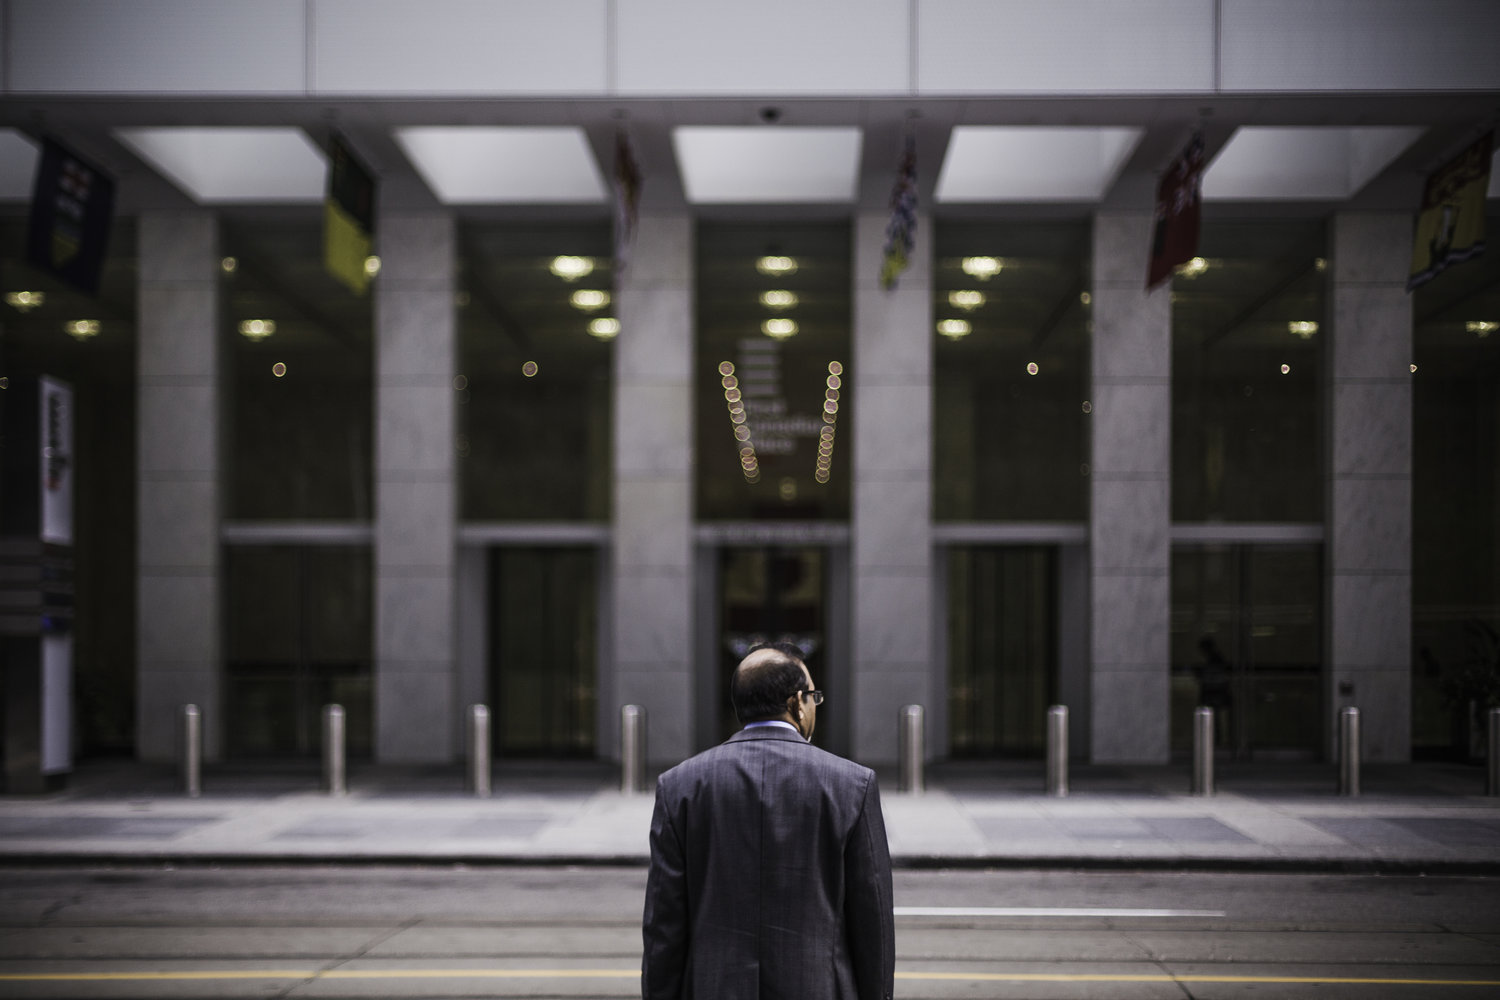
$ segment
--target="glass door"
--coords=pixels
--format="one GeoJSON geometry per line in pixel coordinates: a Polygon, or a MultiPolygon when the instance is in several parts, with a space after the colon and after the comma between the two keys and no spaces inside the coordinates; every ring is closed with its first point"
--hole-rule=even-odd
{"type": "Polygon", "coordinates": [[[1056,547],[1031,545],[955,545],[947,552],[947,620],[950,750],[953,757],[1034,756],[1044,753],[1046,710],[1057,698],[1058,656],[1056,547]]]}
{"type": "Polygon", "coordinates": [[[499,547],[490,551],[490,603],[489,682],[492,717],[491,740],[496,754],[509,756],[590,757],[595,753],[598,609],[597,600],[597,552],[592,548],[546,547],[499,547]]]}

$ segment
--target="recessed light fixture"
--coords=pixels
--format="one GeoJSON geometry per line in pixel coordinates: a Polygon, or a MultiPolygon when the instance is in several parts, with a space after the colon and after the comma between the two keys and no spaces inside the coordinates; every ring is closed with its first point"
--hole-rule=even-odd
{"type": "Polygon", "coordinates": [[[276,332],[276,322],[268,319],[248,319],[240,322],[238,329],[240,334],[253,341],[263,340],[276,332]]]}
{"type": "Polygon", "coordinates": [[[783,340],[796,334],[799,328],[796,322],[787,318],[773,318],[762,322],[762,331],[768,336],[776,340],[783,340]]]}
{"type": "Polygon", "coordinates": [[[100,331],[101,325],[98,320],[88,319],[67,321],[64,325],[64,330],[71,336],[80,341],[85,341],[97,335],[100,331]]]}
{"type": "Polygon", "coordinates": [[[948,297],[949,304],[957,308],[967,311],[971,311],[985,304],[986,300],[984,293],[974,290],[957,290],[949,292],[948,297]]]}
{"type": "Polygon", "coordinates": [[[600,317],[590,321],[588,328],[589,335],[601,340],[611,340],[620,332],[620,323],[617,318],[609,317],[600,317]]]}
{"type": "Polygon", "coordinates": [[[1327,267],[1327,258],[1319,257],[1314,259],[1314,267],[1317,272],[1325,272],[1327,267]]]}
{"type": "Polygon", "coordinates": [[[1209,268],[1209,262],[1204,258],[1195,256],[1185,263],[1175,268],[1173,273],[1188,278],[1194,278],[1206,272],[1209,268]]]}
{"type": "Polygon", "coordinates": [[[1280,364],[1280,370],[1281,374],[1285,375],[1290,373],[1291,369],[1288,364],[1280,364]]]}
{"type": "Polygon", "coordinates": [[[793,257],[774,255],[760,257],[756,265],[758,272],[770,276],[783,276],[793,274],[798,270],[798,263],[793,257]]]}
{"type": "Polygon", "coordinates": [[[593,258],[582,256],[569,256],[565,255],[555,257],[549,266],[551,273],[558,277],[570,282],[577,280],[592,273],[595,267],[593,258]]]}
{"type": "Polygon", "coordinates": [[[46,297],[44,292],[24,290],[5,293],[5,302],[15,308],[24,313],[31,309],[44,305],[46,297]]]}
{"type": "Polygon", "coordinates": [[[1026,367],[1028,375],[1036,376],[1039,372],[1039,366],[1034,362],[1029,362],[1026,367]]]}
{"type": "Polygon", "coordinates": [[[962,271],[967,274],[982,281],[987,280],[1002,271],[1003,263],[999,258],[984,256],[963,257],[961,264],[962,271]]]}
{"type": "Polygon", "coordinates": [[[770,290],[760,294],[760,301],[763,306],[774,309],[785,309],[792,308],[798,305],[799,300],[796,294],[787,290],[770,290]]]}
{"type": "Polygon", "coordinates": [[[1288,324],[1288,331],[1302,339],[1308,339],[1318,332],[1319,324],[1315,321],[1290,321],[1288,324]]]}
{"type": "Polygon", "coordinates": [[[946,319],[938,322],[936,328],[938,333],[952,340],[956,341],[968,335],[972,329],[971,325],[968,321],[960,319],[946,319]]]}
{"type": "Polygon", "coordinates": [[[539,368],[536,362],[532,361],[526,361],[522,367],[522,375],[528,378],[534,377],[538,372],[539,368]]]}
{"type": "Polygon", "coordinates": [[[230,256],[226,256],[221,259],[221,268],[224,273],[233,273],[236,271],[238,264],[237,258],[230,256]]]}
{"type": "Polygon", "coordinates": [[[1500,328],[1500,322],[1490,321],[1471,320],[1466,322],[1466,330],[1482,338],[1486,337],[1491,333],[1500,328]]]}
{"type": "Polygon", "coordinates": [[[573,306],[582,310],[591,311],[603,308],[610,303],[610,295],[602,290],[590,289],[580,289],[572,294],[570,301],[573,306]]]}
{"type": "Polygon", "coordinates": [[[378,275],[381,269],[381,259],[377,256],[371,255],[366,257],[364,264],[364,269],[366,274],[371,277],[378,275]]]}
{"type": "Polygon", "coordinates": [[[288,369],[284,362],[276,362],[272,367],[272,373],[274,377],[279,378],[284,377],[288,369]]]}

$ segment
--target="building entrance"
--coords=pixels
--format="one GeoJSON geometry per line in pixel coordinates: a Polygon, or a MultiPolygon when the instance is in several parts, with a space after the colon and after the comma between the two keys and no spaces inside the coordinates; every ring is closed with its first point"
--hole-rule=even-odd
{"type": "Polygon", "coordinates": [[[1171,737],[1174,756],[1187,756],[1191,751],[1193,708],[1201,704],[1215,709],[1217,751],[1238,758],[1314,758],[1319,756],[1324,728],[1320,545],[1263,545],[1237,544],[1181,547],[1172,555],[1172,672],[1171,737]]]}
{"type": "Polygon", "coordinates": [[[712,573],[711,587],[700,589],[699,595],[712,594],[712,606],[700,596],[699,618],[705,634],[700,637],[701,660],[698,702],[699,744],[706,747],[722,741],[739,728],[728,694],[728,681],[735,666],[752,647],[763,642],[786,641],[800,648],[816,682],[827,695],[829,711],[820,713],[814,743],[841,753],[848,739],[848,711],[844,639],[847,629],[847,602],[836,599],[847,587],[842,548],[816,545],[724,545],[706,549],[700,556],[700,572],[712,573]]]}
{"type": "Polygon", "coordinates": [[[947,630],[950,752],[955,757],[1036,756],[1045,752],[1045,723],[1047,708],[1058,699],[1059,649],[1057,597],[1057,548],[1049,545],[956,545],[947,549],[947,630]]]}
{"type": "Polygon", "coordinates": [[[489,550],[489,581],[488,702],[492,711],[491,744],[497,756],[592,757],[595,751],[598,624],[598,557],[596,549],[583,547],[505,547],[489,550]]]}

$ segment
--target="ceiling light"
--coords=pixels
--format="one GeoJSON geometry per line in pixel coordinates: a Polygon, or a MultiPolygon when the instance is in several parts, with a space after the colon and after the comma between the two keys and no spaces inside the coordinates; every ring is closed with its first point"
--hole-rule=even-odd
{"type": "Polygon", "coordinates": [[[284,362],[276,362],[272,367],[272,372],[274,377],[280,378],[285,376],[288,369],[284,362]]]}
{"type": "Polygon", "coordinates": [[[522,367],[522,374],[528,378],[534,377],[538,372],[539,368],[536,362],[532,361],[526,361],[522,367]]]}
{"type": "Polygon", "coordinates": [[[45,303],[45,293],[38,291],[27,291],[23,290],[5,293],[5,302],[24,313],[45,303]]]}
{"type": "Polygon", "coordinates": [[[276,321],[265,319],[248,319],[240,322],[238,329],[240,334],[253,341],[260,341],[276,333],[276,321]]]}
{"type": "Polygon", "coordinates": [[[100,331],[101,325],[98,320],[86,319],[68,321],[63,325],[66,333],[80,341],[85,341],[97,335],[100,331]]]}
{"type": "Polygon", "coordinates": [[[224,273],[233,273],[237,270],[238,263],[236,258],[232,256],[226,256],[221,259],[221,268],[224,273]]]}
{"type": "Polygon", "coordinates": [[[958,290],[948,293],[948,301],[951,306],[970,312],[986,303],[986,296],[981,292],[973,290],[958,290]]]}
{"type": "Polygon", "coordinates": [[[761,304],[768,308],[777,309],[794,308],[799,302],[798,297],[795,293],[785,290],[771,290],[762,293],[760,297],[761,304]]]}
{"type": "Polygon", "coordinates": [[[1466,331],[1477,334],[1481,338],[1487,337],[1492,332],[1500,328],[1500,322],[1492,321],[1486,321],[1472,320],[1466,322],[1466,331]]]}
{"type": "Polygon", "coordinates": [[[1039,367],[1035,362],[1027,363],[1026,369],[1027,373],[1033,376],[1037,375],[1039,371],[1039,367]]]}
{"type": "Polygon", "coordinates": [[[1282,364],[1280,367],[1280,372],[1284,375],[1289,374],[1291,370],[1289,364],[1282,364]]]}
{"type": "Polygon", "coordinates": [[[967,274],[980,280],[987,280],[1003,270],[1003,262],[999,259],[993,257],[977,256],[963,258],[961,265],[963,271],[967,274]]]}
{"type": "Polygon", "coordinates": [[[374,255],[370,255],[365,258],[364,265],[365,272],[368,276],[373,277],[379,274],[381,267],[381,261],[379,257],[374,255]]]}
{"type": "Polygon", "coordinates": [[[794,258],[786,256],[767,255],[760,258],[756,265],[758,271],[763,274],[773,276],[783,276],[793,274],[798,270],[798,264],[794,258]]]}
{"type": "Polygon", "coordinates": [[[1092,298],[1091,293],[1087,291],[1080,292],[1079,298],[1080,304],[1087,306],[1091,305],[1092,298]]]}
{"type": "Polygon", "coordinates": [[[1188,278],[1194,278],[1206,272],[1209,267],[1209,263],[1204,257],[1193,257],[1187,262],[1175,268],[1173,273],[1188,278]]]}
{"type": "Polygon", "coordinates": [[[946,319],[938,322],[936,328],[938,333],[955,341],[967,336],[971,331],[972,327],[968,321],[960,319],[946,319]]]}
{"type": "Polygon", "coordinates": [[[1288,326],[1289,332],[1305,340],[1310,338],[1318,332],[1319,324],[1314,321],[1289,321],[1288,326]]]}
{"type": "Polygon", "coordinates": [[[771,318],[762,323],[762,331],[768,336],[778,340],[783,340],[792,336],[798,332],[798,324],[793,320],[786,318],[771,318]]]}
{"type": "Polygon", "coordinates": [[[594,270],[595,264],[593,258],[581,256],[556,256],[550,264],[549,269],[554,275],[570,282],[589,275],[594,270]]]}
{"type": "Polygon", "coordinates": [[[592,320],[588,325],[589,334],[601,340],[611,340],[619,333],[620,323],[618,319],[611,317],[602,317],[592,320]]]}
{"type": "Polygon", "coordinates": [[[582,310],[590,311],[602,308],[608,305],[610,301],[610,297],[608,293],[601,290],[587,289],[581,289],[573,293],[570,299],[572,305],[582,310]]]}
{"type": "Polygon", "coordinates": [[[1321,273],[1322,272],[1326,271],[1327,261],[1325,258],[1319,257],[1315,259],[1314,264],[1315,270],[1321,273]]]}

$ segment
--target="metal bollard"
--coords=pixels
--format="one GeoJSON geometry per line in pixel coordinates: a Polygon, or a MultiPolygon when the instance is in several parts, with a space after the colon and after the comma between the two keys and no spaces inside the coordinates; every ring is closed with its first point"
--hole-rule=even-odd
{"type": "Polygon", "coordinates": [[[323,789],[327,794],[337,796],[346,794],[345,716],[343,706],[331,703],[323,708],[323,789]]]}
{"type": "Polygon", "coordinates": [[[899,724],[899,753],[900,757],[899,780],[899,791],[914,794],[921,794],[924,790],[924,750],[925,744],[924,721],[924,708],[919,705],[907,705],[901,709],[899,724]]]}
{"type": "Polygon", "coordinates": [[[491,795],[491,755],[489,710],[486,705],[476,704],[470,708],[469,727],[469,788],[477,797],[486,798],[491,795]]]}
{"type": "Polygon", "coordinates": [[[621,752],[621,793],[629,795],[644,791],[646,751],[646,710],[637,704],[622,706],[620,724],[621,752]]]}
{"type": "Polygon", "coordinates": [[[185,794],[192,799],[201,796],[202,737],[201,714],[197,705],[189,704],[182,707],[182,774],[185,794]]]}
{"type": "Polygon", "coordinates": [[[1486,794],[1493,797],[1500,796],[1500,708],[1493,708],[1488,711],[1487,755],[1487,775],[1486,794]]]}
{"type": "Polygon", "coordinates": [[[1061,705],[1055,705],[1048,708],[1047,734],[1046,794],[1056,797],[1066,797],[1068,793],[1068,707],[1061,705]]]}
{"type": "Polygon", "coordinates": [[[1194,723],[1192,794],[1196,796],[1212,796],[1214,792],[1214,734],[1215,714],[1213,708],[1200,706],[1195,710],[1194,723]]]}
{"type": "Polygon", "coordinates": [[[1340,711],[1339,726],[1339,792],[1340,796],[1355,797],[1360,796],[1360,720],[1358,707],[1345,707],[1340,711]]]}

